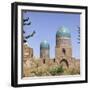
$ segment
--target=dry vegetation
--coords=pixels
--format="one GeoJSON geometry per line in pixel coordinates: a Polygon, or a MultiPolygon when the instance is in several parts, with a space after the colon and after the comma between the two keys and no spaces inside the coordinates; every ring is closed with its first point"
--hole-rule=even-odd
{"type": "Polygon", "coordinates": [[[29,77],[39,76],[52,76],[65,75],[73,75],[80,74],[80,69],[78,68],[63,68],[63,66],[55,64],[54,65],[50,64],[52,65],[44,64],[41,65],[38,61],[37,59],[36,62],[35,60],[33,64],[32,62],[32,67],[28,68],[25,68],[24,66],[24,74],[25,72],[24,76],[27,77],[31,76],[29,77]]]}

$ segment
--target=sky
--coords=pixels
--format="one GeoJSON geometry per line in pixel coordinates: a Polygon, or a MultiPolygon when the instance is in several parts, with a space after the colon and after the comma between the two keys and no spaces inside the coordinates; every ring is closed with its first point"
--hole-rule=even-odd
{"type": "Polygon", "coordinates": [[[28,17],[31,18],[28,20],[32,22],[31,25],[27,26],[23,26],[23,28],[25,31],[24,37],[25,36],[26,36],[30,34],[35,30],[35,32],[36,32],[34,36],[28,39],[27,42],[32,49],[33,47],[34,55],[34,56],[39,57],[40,55],[40,43],[45,40],[49,43],[50,47],[50,58],[54,58],[55,57],[55,53],[56,39],[56,35],[57,29],[58,31],[60,27],[63,26],[67,28],[68,28],[71,33],[71,37],[72,49],[72,56],[76,58],[80,58],[80,45],[76,42],[78,42],[77,37],[78,39],[78,34],[77,30],[78,30],[77,26],[80,26],[80,14],[63,13],[61,12],[55,13],[57,12],[44,12],[30,11],[24,12],[23,10],[23,17],[24,19],[28,17]]]}

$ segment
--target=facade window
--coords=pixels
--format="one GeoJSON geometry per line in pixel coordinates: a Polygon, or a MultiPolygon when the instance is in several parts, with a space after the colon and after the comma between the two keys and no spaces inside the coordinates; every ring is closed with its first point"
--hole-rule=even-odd
{"type": "Polygon", "coordinates": [[[33,57],[33,53],[32,52],[31,57],[33,57]]]}
{"type": "Polygon", "coordinates": [[[45,64],[45,59],[43,59],[43,64],[45,64]]]}
{"type": "Polygon", "coordinates": [[[65,48],[62,49],[62,50],[62,51],[65,56],[66,52],[65,48]]]}
{"type": "Polygon", "coordinates": [[[55,57],[53,61],[55,62],[55,57]]]}

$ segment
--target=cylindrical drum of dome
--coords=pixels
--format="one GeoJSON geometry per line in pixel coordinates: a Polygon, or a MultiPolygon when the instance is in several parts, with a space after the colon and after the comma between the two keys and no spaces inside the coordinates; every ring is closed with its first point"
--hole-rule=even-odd
{"type": "Polygon", "coordinates": [[[48,42],[46,40],[40,43],[40,58],[49,59],[50,55],[49,54],[50,47],[48,42]]]}

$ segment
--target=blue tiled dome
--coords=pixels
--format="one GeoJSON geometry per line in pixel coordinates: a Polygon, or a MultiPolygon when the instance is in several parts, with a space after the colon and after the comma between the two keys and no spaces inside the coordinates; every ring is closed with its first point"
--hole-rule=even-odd
{"type": "Polygon", "coordinates": [[[64,27],[62,27],[57,31],[56,36],[59,37],[66,37],[70,38],[71,36],[70,32],[67,28],[63,26],[64,27]]]}
{"type": "Polygon", "coordinates": [[[40,43],[40,48],[50,49],[49,48],[49,44],[46,40],[40,43]]]}

